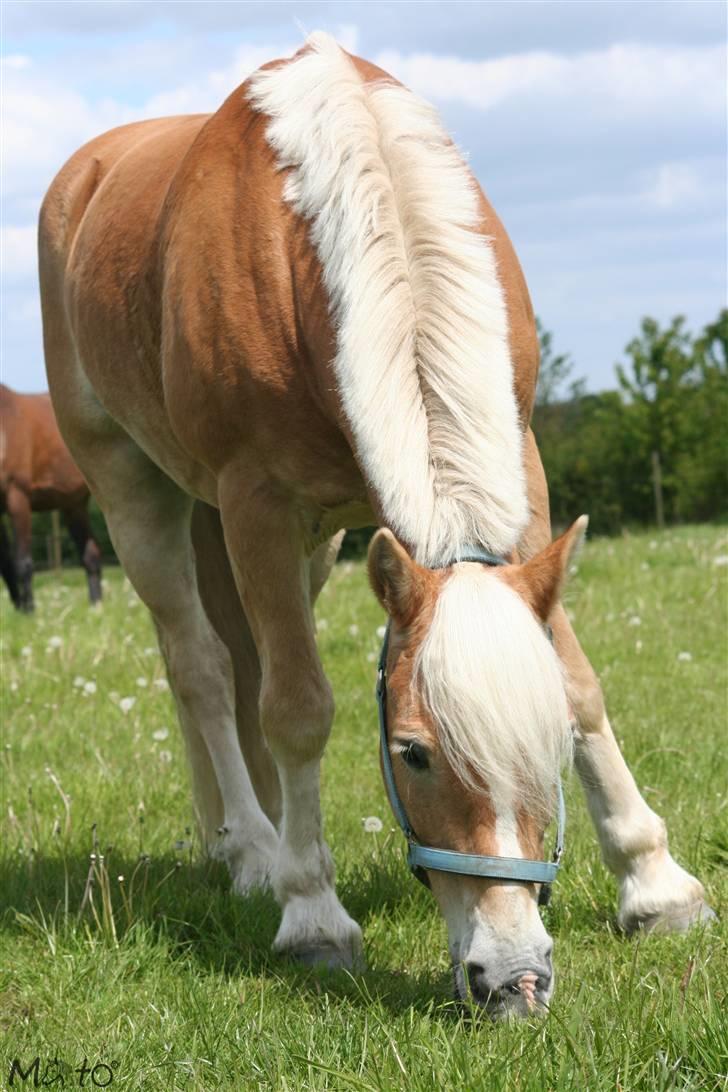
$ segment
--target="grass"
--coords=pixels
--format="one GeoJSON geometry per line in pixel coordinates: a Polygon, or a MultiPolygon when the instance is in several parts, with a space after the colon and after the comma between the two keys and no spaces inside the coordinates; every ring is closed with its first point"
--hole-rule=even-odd
{"type": "Polygon", "coordinates": [[[567,601],[582,639],[603,680],[615,730],[647,801],[667,819],[674,855],[702,878],[722,923],[684,936],[623,939],[614,928],[615,888],[599,859],[579,788],[569,783],[567,855],[546,923],[555,937],[556,996],[547,1019],[499,1026],[453,1005],[444,926],[428,893],[409,877],[379,777],[373,684],[381,611],[367,590],[362,564],[339,564],[319,602],[320,647],[339,702],[336,722],[323,767],[324,810],[343,903],[363,926],[369,970],[358,978],[304,971],[269,954],[280,914],[270,896],[236,899],[220,866],[202,860],[195,843],[183,749],[149,618],[120,572],[108,571],[103,610],[88,610],[80,571],[37,578],[37,614],[30,619],[3,611],[3,828],[0,877],[0,1088],[6,1089],[14,1057],[27,1067],[38,1055],[40,1079],[65,1074],[65,1087],[93,1087],[91,1076],[71,1072],[85,1063],[100,1084],[136,1090],[289,1089],[589,1089],[714,1089],[728,1087],[726,912],[728,837],[726,737],[726,591],[728,536],[723,529],[698,527],[589,543],[572,578],[567,601]],[[361,819],[372,814],[385,820],[382,833],[365,833],[361,819]]]}

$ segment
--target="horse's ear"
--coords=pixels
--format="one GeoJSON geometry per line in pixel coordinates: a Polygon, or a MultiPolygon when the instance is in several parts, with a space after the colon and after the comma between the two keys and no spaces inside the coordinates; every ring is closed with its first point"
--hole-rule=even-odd
{"type": "Polygon", "coordinates": [[[541,621],[546,622],[558,599],[564,584],[569,566],[582,543],[588,526],[588,516],[582,515],[571,526],[568,530],[542,551],[517,569],[519,590],[541,621]]]}
{"type": "Polygon", "coordinates": [[[408,626],[422,605],[427,572],[413,560],[390,530],[383,528],[376,532],[370,544],[368,554],[368,570],[371,586],[379,601],[391,618],[401,626],[408,626]]]}

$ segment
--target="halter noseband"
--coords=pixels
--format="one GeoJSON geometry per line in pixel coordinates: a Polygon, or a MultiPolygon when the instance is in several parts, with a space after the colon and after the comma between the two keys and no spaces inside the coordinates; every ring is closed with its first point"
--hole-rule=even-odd
{"type": "MultiPolygon", "coordinates": [[[[426,869],[524,883],[540,883],[539,905],[547,905],[551,895],[551,886],[557,875],[563,850],[566,815],[561,779],[558,784],[557,829],[554,852],[551,861],[536,861],[528,859],[462,853],[421,845],[418,841],[396,787],[389,749],[386,710],[387,686],[386,665],[391,625],[388,621],[378,664],[376,691],[379,715],[381,751],[385,785],[392,810],[408,842],[407,862],[414,876],[426,886],[430,887],[426,869]]],[[[497,566],[508,564],[504,559],[476,547],[467,549],[449,563],[476,562],[497,566]]],[[[547,633],[551,641],[551,630],[547,627],[547,633]]]]}

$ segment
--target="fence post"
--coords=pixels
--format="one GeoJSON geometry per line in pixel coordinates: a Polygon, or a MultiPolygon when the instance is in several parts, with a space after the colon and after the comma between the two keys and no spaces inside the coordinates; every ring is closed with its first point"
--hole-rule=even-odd
{"type": "Polygon", "coordinates": [[[652,466],[652,474],[657,527],[664,530],[664,512],[661,467],[659,452],[653,451],[651,456],[652,466]]]}

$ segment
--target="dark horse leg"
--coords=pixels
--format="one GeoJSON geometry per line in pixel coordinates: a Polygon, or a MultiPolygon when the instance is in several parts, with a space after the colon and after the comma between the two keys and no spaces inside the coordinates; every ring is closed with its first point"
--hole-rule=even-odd
{"type": "Polygon", "coordinates": [[[63,510],[63,516],[64,522],[73,540],[78,552],[81,564],[86,571],[88,583],[89,599],[92,605],[100,602],[102,598],[101,577],[101,552],[93,537],[87,508],[85,503],[81,506],[63,510]]]}
{"type": "Polygon", "coordinates": [[[32,525],[32,515],[29,497],[14,485],[10,485],[7,492],[6,503],[7,511],[13,526],[15,549],[15,568],[18,587],[18,596],[17,607],[26,612],[32,612],[34,608],[32,585],[33,568],[31,547],[32,525]]]}
{"type": "Polygon", "coordinates": [[[20,592],[14,557],[6,529],[4,520],[0,515],[0,574],[8,589],[13,604],[16,608],[20,608],[20,592]]]}

